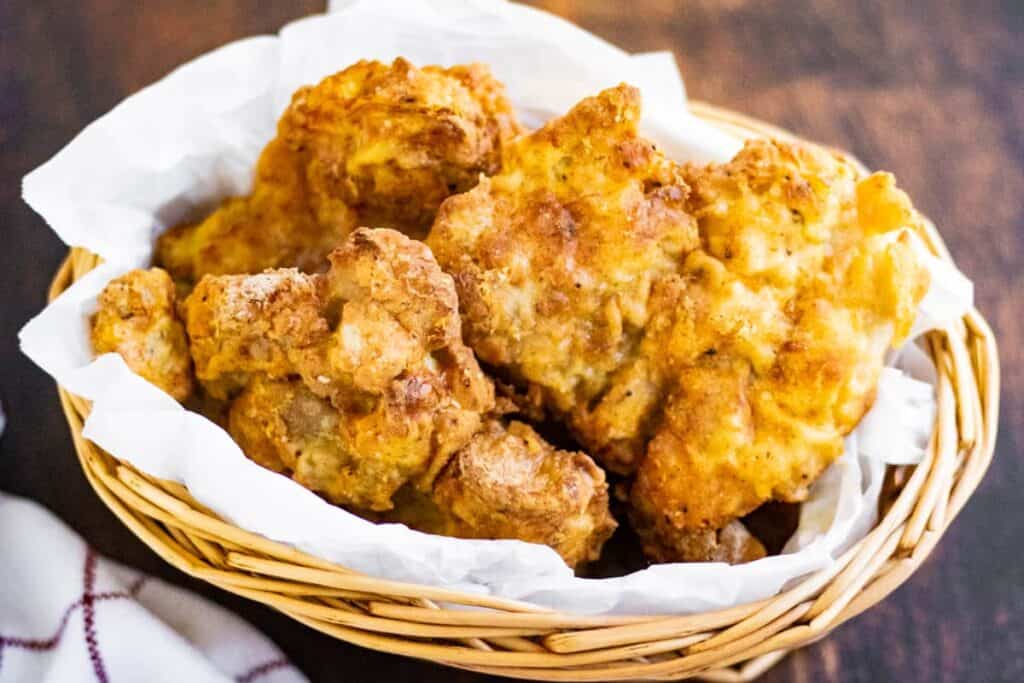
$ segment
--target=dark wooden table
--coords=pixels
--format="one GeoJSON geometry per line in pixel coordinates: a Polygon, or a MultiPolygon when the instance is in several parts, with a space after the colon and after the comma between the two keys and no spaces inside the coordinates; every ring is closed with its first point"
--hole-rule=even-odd
{"type": "MultiPolygon", "coordinates": [[[[985,482],[924,567],[899,591],[822,642],[789,657],[764,678],[769,681],[1024,681],[1024,514],[1021,507],[1024,468],[1019,448],[1024,438],[1024,32],[1024,2],[1017,0],[856,1],[673,0],[553,0],[537,2],[631,51],[674,48],[692,96],[776,122],[807,137],[849,149],[871,166],[893,170],[917,204],[938,223],[962,269],[976,282],[978,305],[998,330],[1003,366],[1003,404],[998,454],[985,482]]],[[[184,61],[238,37],[277,30],[285,21],[321,9],[320,1],[102,0],[0,0],[0,391],[11,421],[0,445],[0,489],[34,498],[56,513],[105,554],[198,591],[240,613],[276,641],[312,681],[414,680],[479,681],[483,677],[360,649],[323,637],[269,610],[202,585],[168,567],[120,525],[95,496],[79,470],[52,382],[17,351],[15,331],[43,305],[45,288],[65,249],[20,199],[20,178],[71,139],[82,127],[128,95],[184,61]]]]}

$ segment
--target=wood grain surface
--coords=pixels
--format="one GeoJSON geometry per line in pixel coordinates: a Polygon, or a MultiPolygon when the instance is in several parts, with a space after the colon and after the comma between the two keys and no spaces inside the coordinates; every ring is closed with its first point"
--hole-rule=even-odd
{"type": "MultiPolygon", "coordinates": [[[[870,166],[894,171],[917,204],[938,223],[962,269],[976,282],[978,305],[997,329],[1003,365],[1003,413],[997,457],[986,480],[926,565],[892,597],[814,646],[789,657],[763,679],[770,681],[1024,681],[1024,524],[1021,444],[1024,440],[1024,4],[1019,0],[853,1],[673,0],[551,0],[537,3],[630,50],[674,49],[692,96],[775,122],[807,137],[849,149],[870,166]]],[[[0,446],[0,489],[42,501],[104,554],[205,594],[241,614],[276,641],[312,681],[483,681],[483,677],[360,649],[328,639],[266,609],[196,583],[167,566],[123,528],[92,493],[77,465],[52,382],[17,351],[15,331],[43,305],[45,288],[65,249],[20,199],[20,177],[52,155],[90,121],[185,60],[239,37],[273,31],[289,20],[321,9],[321,1],[197,0],[0,0],[0,391],[10,422],[0,446]]]]}

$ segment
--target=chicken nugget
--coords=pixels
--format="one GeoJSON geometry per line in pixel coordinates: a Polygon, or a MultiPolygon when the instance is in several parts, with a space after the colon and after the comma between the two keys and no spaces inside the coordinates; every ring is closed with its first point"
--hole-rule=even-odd
{"type": "Polygon", "coordinates": [[[97,354],[112,352],[120,354],[130,369],[169,394],[181,403],[189,398],[194,390],[192,367],[184,328],[175,310],[175,286],[169,275],[158,267],[147,270],[133,270],[111,281],[103,290],[97,300],[97,310],[91,320],[91,342],[97,354]]]}
{"type": "Polygon", "coordinates": [[[437,479],[429,497],[407,495],[390,518],[428,532],[465,538],[514,539],[551,546],[572,567],[598,559],[602,545],[618,526],[609,511],[607,486],[604,474],[585,453],[556,450],[525,423],[513,421],[507,424],[491,419],[469,443],[455,454],[437,479]]]}
{"type": "Polygon", "coordinates": [[[198,379],[212,396],[221,399],[229,398],[243,388],[254,373],[261,373],[276,379],[297,373],[292,359],[297,353],[326,339],[329,333],[327,322],[321,315],[321,303],[316,279],[295,269],[279,269],[253,275],[206,275],[184,302],[182,308],[198,379]]]}

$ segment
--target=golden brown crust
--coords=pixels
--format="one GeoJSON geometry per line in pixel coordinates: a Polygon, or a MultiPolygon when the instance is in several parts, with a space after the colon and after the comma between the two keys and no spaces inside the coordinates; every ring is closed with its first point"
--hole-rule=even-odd
{"type": "Polygon", "coordinates": [[[570,424],[584,446],[612,470],[637,474],[630,501],[649,555],[663,560],[692,552],[693,544],[769,500],[800,501],[813,479],[841,452],[842,440],[870,406],[885,350],[906,337],[928,279],[898,227],[916,225],[920,219],[887,173],[859,180],[852,166],[818,147],[765,141],[750,142],[730,164],[677,168],[635,135],[640,103],[635,92],[623,86],[584,101],[567,115],[509,146],[501,173],[443,204],[428,242],[458,285],[469,343],[483,360],[504,370],[532,396],[570,424]]]}
{"type": "Polygon", "coordinates": [[[111,281],[97,299],[97,311],[91,319],[91,340],[96,354],[112,352],[120,354],[130,369],[165,391],[180,402],[188,399],[194,388],[192,369],[184,328],[175,311],[175,286],[168,274],[160,268],[146,270],[133,270],[111,281]]]}
{"type": "Polygon", "coordinates": [[[299,483],[335,503],[370,510],[385,510],[391,507],[391,500],[396,491],[411,480],[417,480],[432,467],[431,458],[440,454],[432,446],[435,418],[427,405],[413,410],[392,392],[375,400],[368,397],[362,411],[351,405],[342,410],[315,394],[299,379],[271,380],[257,375],[231,405],[229,431],[249,458],[268,468],[291,476],[299,483]]]}
{"type": "Polygon", "coordinates": [[[156,260],[177,279],[194,283],[206,274],[258,273],[267,268],[295,267],[310,273],[326,269],[326,257],[358,224],[395,228],[420,238],[425,234],[442,199],[475,186],[481,174],[495,173],[500,164],[502,146],[521,131],[501,83],[494,79],[486,66],[477,64],[448,68],[430,66],[419,69],[399,58],[389,65],[364,60],[297,92],[278,123],[277,137],[266,146],[259,160],[251,194],[229,199],[201,222],[176,226],[159,237],[156,260]]]}
{"type": "Polygon", "coordinates": [[[719,528],[770,500],[801,501],[810,485],[842,451],[842,441],[870,407],[886,350],[904,338],[927,286],[927,274],[914,256],[906,235],[895,231],[920,222],[905,195],[895,189],[891,176],[878,174],[859,181],[853,168],[828,152],[808,146],[750,142],[730,164],[687,169],[704,248],[687,256],[679,280],[666,282],[665,303],[643,345],[675,372],[662,421],[648,447],[631,494],[635,512],[649,549],[660,542],[672,547],[681,533],[719,528]]]}
{"type": "Polygon", "coordinates": [[[349,205],[358,212],[362,224],[400,229],[421,238],[430,226],[438,206],[448,196],[474,187],[480,175],[494,173],[500,165],[502,145],[521,131],[501,85],[484,65],[476,64],[446,69],[434,66],[416,68],[401,57],[389,65],[364,60],[313,86],[296,91],[289,109],[281,119],[280,134],[292,148],[308,156],[307,174],[314,197],[349,205]]]}
{"type": "Polygon", "coordinates": [[[392,518],[425,531],[464,538],[515,539],[548,545],[557,551],[571,568],[597,559],[602,546],[617,526],[608,509],[608,492],[603,471],[584,453],[556,450],[528,426],[514,421],[507,425],[491,420],[466,446],[456,453],[436,481],[430,502],[421,500],[398,508],[392,518]]]}
{"type": "Polygon", "coordinates": [[[767,552],[763,544],[749,532],[742,522],[735,520],[721,528],[677,533],[667,537],[662,536],[655,538],[648,537],[650,527],[645,520],[640,520],[638,527],[646,556],[653,562],[721,562],[731,564],[741,564],[766,557],[767,552]]]}
{"type": "Polygon", "coordinates": [[[274,378],[284,377],[295,372],[292,357],[304,349],[324,341],[328,334],[328,325],[321,315],[321,302],[315,278],[293,269],[280,269],[253,275],[207,275],[202,279],[182,305],[197,377],[211,395],[219,399],[229,398],[246,384],[253,373],[261,373],[274,378]]]}
{"type": "Polygon", "coordinates": [[[536,386],[547,405],[562,415],[601,396],[611,374],[630,356],[648,319],[651,285],[663,273],[672,271],[681,254],[696,245],[696,224],[684,209],[688,190],[677,168],[638,135],[639,93],[632,87],[620,86],[583,101],[568,114],[508,146],[501,173],[443,204],[427,242],[443,267],[456,278],[468,342],[485,362],[508,369],[516,380],[536,386]]]}
{"type": "Polygon", "coordinates": [[[362,229],[355,232],[349,241],[330,256],[331,269],[324,281],[328,304],[357,302],[371,303],[380,308],[380,313],[392,319],[401,331],[425,351],[430,352],[452,346],[461,346],[461,324],[458,312],[458,303],[452,279],[441,271],[429,249],[423,243],[409,239],[397,232],[383,229],[371,230],[362,229]]]}
{"type": "Polygon", "coordinates": [[[312,450],[331,449],[337,438],[338,413],[330,404],[312,394],[299,382],[292,380],[273,380],[257,374],[230,404],[227,429],[249,459],[270,470],[290,476],[303,453],[312,450]]]}
{"type": "Polygon", "coordinates": [[[330,256],[331,268],[325,275],[308,275],[295,270],[272,270],[256,275],[205,276],[183,305],[198,376],[211,395],[227,399],[244,390],[231,412],[232,431],[255,448],[254,458],[274,469],[290,471],[297,480],[338,503],[374,510],[388,510],[394,492],[409,481],[426,490],[447,460],[477,432],[483,415],[494,409],[494,389],[462,341],[453,281],[439,269],[426,247],[395,231],[359,229],[330,256]],[[327,440],[320,429],[307,435],[299,421],[287,430],[281,422],[294,404],[311,413],[318,401],[336,416],[327,440]],[[307,436],[320,445],[303,457],[288,455],[307,436]]]}
{"type": "Polygon", "coordinates": [[[157,243],[155,259],[178,280],[194,283],[206,275],[257,273],[270,268],[295,267],[308,272],[322,271],[326,266],[326,256],[357,225],[357,215],[348,207],[339,203],[316,202],[306,178],[304,158],[279,137],[269,143],[260,156],[251,193],[247,196],[230,198],[199,223],[178,225],[161,235],[157,243]]]}

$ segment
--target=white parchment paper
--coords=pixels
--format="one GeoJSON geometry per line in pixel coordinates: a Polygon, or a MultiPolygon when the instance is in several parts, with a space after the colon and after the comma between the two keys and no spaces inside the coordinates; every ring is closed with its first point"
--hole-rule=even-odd
{"type": "MultiPolygon", "coordinates": [[[[364,58],[389,60],[401,55],[420,65],[486,61],[505,84],[524,121],[534,126],[603,88],[625,80],[641,87],[644,97],[644,131],[674,158],[725,161],[739,148],[741,142],[701,122],[687,111],[683,83],[670,53],[631,55],[554,16],[500,0],[352,0],[334,3],[333,14],[310,17],[286,26],[278,35],[243,39],[196,59],[128,99],[88,127],[52,159],[24,179],[24,198],[67,244],[89,248],[107,262],[76,283],[21,330],[22,350],[67,389],[94,402],[83,434],[114,455],[155,476],[184,483],[197,499],[236,525],[373,576],[494,594],[579,613],[682,613],[721,608],[770,596],[796,577],[827,566],[840,550],[860,537],[872,526],[886,462],[914,463],[921,457],[934,421],[934,371],[927,357],[913,343],[897,354],[881,378],[876,405],[846,443],[845,454],[820,478],[802,509],[800,527],[783,554],[736,567],[717,564],[665,564],[614,579],[577,579],[550,548],[514,541],[476,541],[426,535],[399,525],[374,525],[329,504],[297,484],[250,462],[224,431],[129,371],[119,356],[109,354],[94,360],[88,337],[88,317],[102,288],[113,276],[149,263],[155,234],[249,187],[255,162],[293,90],[364,58]]],[[[971,283],[949,265],[930,258],[934,284],[922,305],[917,333],[947,324],[965,313],[972,300],[971,283]]]]}

